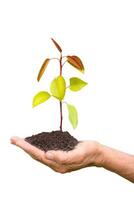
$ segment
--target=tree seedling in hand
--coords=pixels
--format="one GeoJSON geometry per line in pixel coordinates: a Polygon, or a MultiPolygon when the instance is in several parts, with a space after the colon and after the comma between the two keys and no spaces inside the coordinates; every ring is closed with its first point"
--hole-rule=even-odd
{"type": "Polygon", "coordinates": [[[41,91],[39,92],[34,96],[32,106],[34,107],[39,105],[40,104],[45,102],[53,96],[55,98],[59,101],[60,111],[60,130],[62,133],[62,128],[63,114],[62,107],[63,103],[66,103],[68,111],[68,115],[70,123],[72,124],[73,128],[76,128],[78,123],[78,115],[77,110],[74,105],[64,102],[64,99],[66,91],[69,89],[74,92],[76,92],[80,90],[85,86],[87,85],[87,82],[84,81],[77,77],[71,77],[69,81],[71,83],[70,84],[67,88],[65,79],[62,74],[63,66],[67,63],[68,63],[76,69],[83,73],[84,71],[84,66],[81,60],[78,56],[74,55],[70,56],[71,55],[65,56],[63,56],[62,53],[62,49],[58,43],[52,38],[51,39],[57,49],[60,53],[60,57],[58,58],[46,58],[42,65],[37,78],[38,82],[39,82],[43,75],[49,63],[52,59],[57,59],[59,62],[59,75],[55,78],[52,81],[50,85],[50,92],[45,91],[41,91]]]}

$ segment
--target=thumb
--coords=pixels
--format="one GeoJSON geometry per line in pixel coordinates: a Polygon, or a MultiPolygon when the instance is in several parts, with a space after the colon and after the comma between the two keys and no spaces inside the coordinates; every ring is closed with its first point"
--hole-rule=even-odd
{"type": "Polygon", "coordinates": [[[46,158],[50,160],[52,160],[60,164],[66,164],[68,161],[68,156],[67,152],[65,152],[58,150],[60,151],[50,151],[46,152],[46,158]]]}
{"type": "Polygon", "coordinates": [[[54,152],[53,151],[49,151],[47,152],[46,153],[46,158],[49,160],[54,160],[54,152]]]}

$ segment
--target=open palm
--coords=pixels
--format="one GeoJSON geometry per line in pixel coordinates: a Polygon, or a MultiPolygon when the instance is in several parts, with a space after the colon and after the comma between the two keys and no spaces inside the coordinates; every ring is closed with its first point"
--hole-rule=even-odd
{"type": "Polygon", "coordinates": [[[75,149],[67,152],[58,150],[56,151],[51,151],[45,152],[41,150],[30,144],[23,139],[18,137],[12,137],[11,139],[11,143],[19,147],[25,151],[27,153],[34,159],[46,165],[51,168],[55,171],[60,173],[64,173],[69,172],[80,169],[86,167],[96,165],[96,161],[99,153],[99,145],[97,142],[93,141],[85,141],[81,142],[77,145],[75,149]]]}

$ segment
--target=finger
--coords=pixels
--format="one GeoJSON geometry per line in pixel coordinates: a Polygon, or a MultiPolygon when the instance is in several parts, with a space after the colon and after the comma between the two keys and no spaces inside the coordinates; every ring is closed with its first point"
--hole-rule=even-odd
{"type": "Polygon", "coordinates": [[[39,149],[30,144],[23,139],[18,137],[12,137],[11,139],[11,143],[19,147],[28,153],[41,153],[42,155],[42,151],[39,149]]]}
{"type": "Polygon", "coordinates": [[[19,147],[32,156],[38,158],[38,159],[44,156],[44,152],[41,150],[35,147],[27,142],[23,139],[18,137],[12,137],[11,139],[11,143],[19,147]]]}
{"type": "Polygon", "coordinates": [[[19,147],[24,150],[24,151],[30,155],[35,159],[41,161],[45,161],[45,152],[30,144],[23,139],[18,137],[12,137],[11,139],[11,143],[19,147]]]}
{"type": "Polygon", "coordinates": [[[16,136],[14,136],[10,138],[10,140],[11,144],[17,145],[16,144],[16,142],[20,139],[22,139],[16,136]]]}
{"type": "Polygon", "coordinates": [[[56,163],[53,161],[47,159],[46,156],[45,152],[35,147],[27,142],[23,139],[18,137],[12,137],[11,139],[11,143],[21,148],[22,149],[27,153],[33,158],[36,160],[37,160],[46,165],[54,169],[57,168],[58,168],[57,163],[56,163]]]}

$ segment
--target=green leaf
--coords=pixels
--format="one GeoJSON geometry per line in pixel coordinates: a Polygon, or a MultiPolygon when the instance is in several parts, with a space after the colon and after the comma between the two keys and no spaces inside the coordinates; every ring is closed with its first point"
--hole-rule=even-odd
{"type": "Polygon", "coordinates": [[[32,104],[32,107],[38,106],[39,104],[43,103],[49,99],[51,95],[47,92],[46,91],[42,91],[38,93],[34,96],[32,104]]]}
{"type": "Polygon", "coordinates": [[[67,104],[68,111],[68,115],[70,123],[71,123],[74,129],[77,127],[78,121],[78,114],[76,109],[73,105],[69,104],[67,104]]]}
{"type": "Polygon", "coordinates": [[[64,76],[59,76],[57,77],[52,81],[50,86],[50,90],[53,96],[61,101],[64,97],[65,95],[66,87],[66,83],[64,78],[62,77],[64,76]]]}
{"type": "Polygon", "coordinates": [[[74,91],[78,91],[82,89],[83,87],[87,85],[88,84],[84,81],[76,77],[72,77],[71,79],[70,77],[70,88],[69,86],[70,90],[74,91]]]}

